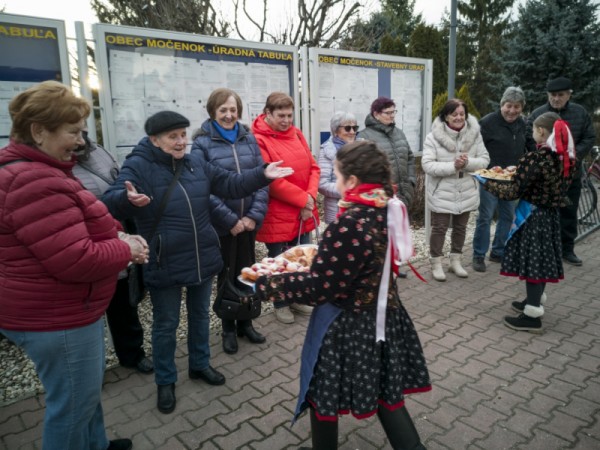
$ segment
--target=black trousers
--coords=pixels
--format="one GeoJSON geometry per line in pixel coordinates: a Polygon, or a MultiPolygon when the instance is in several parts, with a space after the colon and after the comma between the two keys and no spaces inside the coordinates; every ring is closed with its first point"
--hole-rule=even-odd
{"type": "MultiPolygon", "coordinates": [[[[252,231],[245,231],[235,236],[231,235],[221,236],[220,239],[221,251],[224,264],[223,269],[218,276],[218,283],[226,276],[228,267],[230,272],[234,277],[241,273],[242,268],[250,266],[256,262],[255,251],[255,246],[256,230],[252,231]],[[236,261],[230,261],[230,255],[231,247],[235,241],[236,245],[236,261]]],[[[226,320],[222,319],[223,332],[232,332],[236,330],[236,320],[226,320]]],[[[242,328],[247,325],[252,323],[250,319],[243,321],[237,321],[237,327],[242,328]]]]}
{"type": "Polygon", "coordinates": [[[578,231],[577,228],[578,224],[577,217],[577,213],[581,191],[581,178],[578,176],[573,179],[567,192],[567,196],[573,204],[566,207],[560,208],[561,238],[563,255],[573,253],[574,249],[574,241],[577,236],[578,231]]]}
{"type": "Polygon", "coordinates": [[[113,341],[116,354],[121,365],[126,366],[133,366],[139,362],[145,356],[145,352],[143,348],[143,329],[139,319],[137,306],[134,307],[129,304],[129,295],[128,278],[118,280],[115,293],[106,312],[109,326],[113,341]]]}

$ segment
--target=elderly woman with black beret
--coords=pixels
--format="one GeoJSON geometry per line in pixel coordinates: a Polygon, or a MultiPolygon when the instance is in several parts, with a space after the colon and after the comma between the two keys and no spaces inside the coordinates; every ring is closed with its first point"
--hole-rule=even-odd
{"type": "Polygon", "coordinates": [[[210,194],[234,199],[244,197],[267,185],[270,180],[291,175],[291,169],[278,167],[280,162],[258,167],[240,174],[235,174],[207,162],[199,152],[187,153],[187,131],[190,121],[180,114],[172,111],[161,111],[146,119],[145,130],[148,136],[143,138],[128,156],[114,185],[104,194],[103,200],[117,219],[133,218],[141,235],[145,237],[150,247],[149,263],[144,267],[144,281],[149,290],[153,307],[153,321],[152,338],[155,379],[158,389],[157,407],[161,413],[170,414],[175,408],[175,383],[177,379],[177,369],[175,364],[176,332],[179,324],[182,288],[186,288],[186,301],[188,321],[189,378],[200,379],[212,385],[225,384],[225,377],[210,365],[209,332],[209,309],[212,279],[223,268],[218,236],[211,224],[210,209],[210,194]]]}

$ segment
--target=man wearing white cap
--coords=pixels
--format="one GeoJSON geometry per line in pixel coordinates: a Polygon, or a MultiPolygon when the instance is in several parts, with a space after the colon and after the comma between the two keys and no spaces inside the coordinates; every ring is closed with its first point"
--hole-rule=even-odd
{"type": "Polygon", "coordinates": [[[546,112],[554,112],[560,115],[569,125],[575,144],[577,162],[575,175],[566,195],[571,200],[571,205],[560,208],[561,232],[563,259],[566,263],[577,266],[581,266],[583,261],[574,254],[574,241],[577,235],[577,212],[581,190],[581,162],[589,153],[595,141],[595,133],[590,115],[583,106],[570,101],[572,93],[572,84],[570,79],[563,77],[559,77],[548,81],[547,85],[548,103],[534,110],[528,119],[528,135],[532,136],[532,124],[537,117],[546,112]]]}

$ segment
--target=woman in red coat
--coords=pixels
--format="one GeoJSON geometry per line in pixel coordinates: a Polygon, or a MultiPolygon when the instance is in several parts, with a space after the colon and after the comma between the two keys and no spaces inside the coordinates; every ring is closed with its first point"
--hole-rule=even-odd
{"type": "MultiPolygon", "coordinates": [[[[262,228],[257,233],[257,241],[265,243],[270,257],[278,256],[290,246],[309,243],[311,231],[317,227],[319,223],[316,201],[320,176],[320,169],[310,150],[301,130],[293,125],[294,101],[290,96],[282,92],[273,92],[268,96],[263,113],[254,120],[252,128],[265,162],[282,161],[284,165],[294,169],[294,174],[284,179],[275,180],[269,187],[269,199],[267,211],[262,228]]],[[[284,323],[294,323],[294,318],[289,307],[274,310],[277,319],[284,323]]],[[[313,308],[303,305],[292,304],[291,308],[302,314],[310,314],[313,308]]]]}
{"type": "Polygon", "coordinates": [[[71,172],[76,162],[74,152],[85,143],[81,135],[91,108],[87,102],[73,95],[65,85],[54,81],[47,81],[34,86],[16,96],[9,104],[12,126],[10,143],[0,153],[0,332],[24,350],[34,363],[46,393],[43,438],[43,450],[127,450],[133,447],[130,439],[108,440],[104,426],[101,396],[105,360],[103,315],[115,290],[118,274],[130,263],[145,263],[149,249],[142,238],[119,232],[120,224],[113,219],[106,208],[71,172]]]}

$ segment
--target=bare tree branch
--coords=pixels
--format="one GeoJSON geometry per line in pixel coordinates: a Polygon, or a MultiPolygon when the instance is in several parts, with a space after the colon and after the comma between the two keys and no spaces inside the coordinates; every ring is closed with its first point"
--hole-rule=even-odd
{"type": "Polygon", "coordinates": [[[240,0],[232,0],[235,7],[235,18],[234,22],[237,33],[243,38],[247,33],[241,33],[240,18],[246,18],[258,32],[258,40],[262,42],[267,41],[277,43],[294,45],[325,46],[329,47],[339,43],[345,30],[351,25],[352,19],[356,18],[362,7],[362,2],[358,0],[298,0],[296,4],[296,10],[288,20],[287,24],[275,24],[272,16],[268,17],[268,0],[263,1],[262,20],[258,18],[256,12],[254,15],[245,8],[245,0],[242,0],[244,8],[240,8],[240,0]]]}

